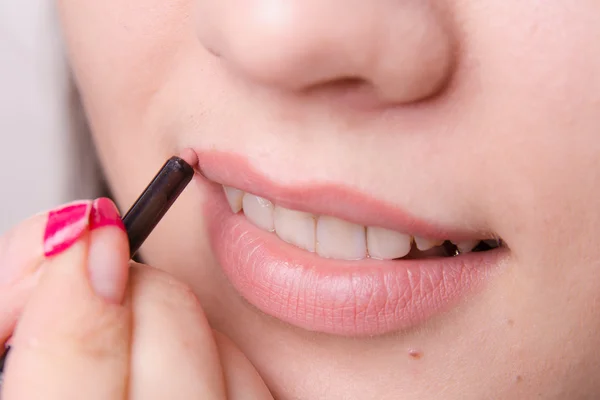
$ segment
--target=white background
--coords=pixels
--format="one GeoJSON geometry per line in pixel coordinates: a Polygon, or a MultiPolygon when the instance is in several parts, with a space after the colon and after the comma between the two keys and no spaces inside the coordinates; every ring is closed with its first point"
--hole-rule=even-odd
{"type": "Polygon", "coordinates": [[[89,197],[95,184],[90,167],[93,163],[89,151],[81,151],[79,141],[73,138],[81,134],[74,125],[70,87],[53,6],[54,2],[50,0],[1,0],[0,5],[0,234],[27,216],[77,198],[89,197]]]}

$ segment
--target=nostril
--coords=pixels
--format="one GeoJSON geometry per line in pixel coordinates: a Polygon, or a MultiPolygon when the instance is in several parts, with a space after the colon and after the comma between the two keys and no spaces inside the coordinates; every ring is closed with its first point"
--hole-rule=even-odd
{"type": "Polygon", "coordinates": [[[370,80],[364,78],[349,76],[345,77],[313,84],[307,87],[303,90],[303,94],[315,98],[319,98],[328,102],[348,106],[352,108],[367,109],[376,108],[389,105],[382,97],[377,88],[370,80]]]}
{"type": "Polygon", "coordinates": [[[341,93],[351,91],[362,90],[366,87],[372,87],[372,83],[363,78],[357,77],[351,77],[349,76],[327,81],[319,82],[307,86],[304,91],[308,93],[313,92],[322,92],[341,93]]]}
{"type": "MultiPolygon", "coordinates": [[[[420,97],[406,101],[404,99],[391,96],[386,92],[390,87],[383,88],[372,81],[364,78],[356,77],[348,77],[314,84],[306,87],[300,93],[313,99],[318,98],[330,104],[344,106],[355,109],[370,110],[383,109],[403,105],[407,103],[416,103],[430,100],[435,97],[444,90],[445,86],[441,85],[429,91],[429,95],[420,97]]],[[[394,95],[402,92],[399,90],[393,93],[394,95]]],[[[394,86],[389,81],[387,85],[394,86]]]]}

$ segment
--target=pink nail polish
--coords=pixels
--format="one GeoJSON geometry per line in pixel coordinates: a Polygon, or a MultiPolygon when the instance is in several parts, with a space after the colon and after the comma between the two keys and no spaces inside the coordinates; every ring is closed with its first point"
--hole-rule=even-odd
{"type": "Polygon", "coordinates": [[[99,198],[93,202],[90,219],[90,229],[92,230],[107,226],[115,226],[125,231],[124,225],[117,209],[113,202],[107,198],[99,198]]]}
{"type": "Polygon", "coordinates": [[[84,201],[69,204],[58,209],[49,212],[48,219],[44,235],[44,253],[47,258],[63,252],[73,245],[87,229],[90,219],[90,214],[92,210],[92,201],[84,201]]]}

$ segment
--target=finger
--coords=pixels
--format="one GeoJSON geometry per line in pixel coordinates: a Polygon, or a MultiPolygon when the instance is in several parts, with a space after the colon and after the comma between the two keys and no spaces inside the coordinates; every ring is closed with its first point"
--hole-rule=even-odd
{"type": "Polygon", "coordinates": [[[43,213],[28,219],[16,226],[0,237],[0,303],[3,307],[0,311],[0,343],[4,343],[12,334],[17,319],[39,277],[39,268],[44,260],[43,237],[48,213],[43,213]]]}
{"type": "Polygon", "coordinates": [[[5,377],[4,400],[53,399],[78,399],[103,400],[124,398],[127,382],[130,328],[130,313],[121,303],[126,282],[128,265],[128,242],[116,208],[108,199],[99,199],[91,205],[82,204],[74,208],[61,210],[49,216],[45,233],[45,252],[47,256],[40,281],[25,309],[14,334],[5,377]]]}
{"type": "Polygon", "coordinates": [[[132,344],[131,363],[130,399],[137,400],[170,399],[193,399],[220,400],[226,398],[223,377],[216,346],[211,329],[197,299],[189,289],[166,274],[152,268],[136,266],[131,271],[130,282],[134,323],[132,344]]]}
{"type": "Polygon", "coordinates": [[[214,331],[214,333],[225,378],[227,394],[227,400],[273,400],[273,397],[269,390],[257,371],[248,359],[236,345],[227,337],[221,333],[214,331]]]}

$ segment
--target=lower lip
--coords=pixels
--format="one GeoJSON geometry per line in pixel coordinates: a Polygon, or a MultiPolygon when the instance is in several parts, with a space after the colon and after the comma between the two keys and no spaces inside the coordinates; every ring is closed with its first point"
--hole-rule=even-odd
{"type": "Polygon", "coordinates": [[[208,199],[205,209],[212,249],[231,283],[245,300],[263,312],[292,325],[311,331],[347,336],[371,336],[409,329],[446,310],[480,287],[500,265],[505,253],[502,249],[467,254],[457,257],[387,261],[372,260],[348,261],[325,259],[284,242],[275,235],[257,228],[242,215],[231,212],[220,185],[203,183],[208,188],[208,199]]]}

